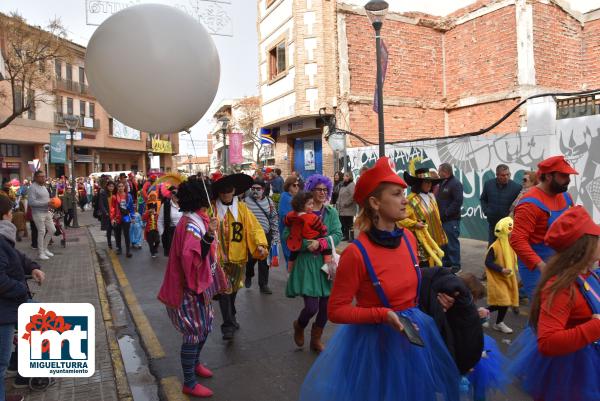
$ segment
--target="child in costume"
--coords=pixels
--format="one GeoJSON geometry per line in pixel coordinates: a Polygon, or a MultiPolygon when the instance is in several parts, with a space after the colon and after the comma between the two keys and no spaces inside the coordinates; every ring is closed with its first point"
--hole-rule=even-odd
{"type": "MultiPolygon", "coordinates": [[[[519,307],[519,292],[517,276],[517,257],[509,242],[509,238],[513,228],[513,219],[510,217],[505,217],[498,222],[495,227],[495,234],[497,239],[489,248],[485,259],[485,263],[487,279],[487,296],[488,308],[490,312],[498,311],[496,322],[493,326],[494,329],[506,334],[510,334],[514,331],[503,322],[509,307],[519,307]]],[[[488,327],[490,323],[488,323],[483,327],[488,327]]]]}
{"type": "Polygon", "coordinates": [[[576,206],[566,211],[551,225],[544,238],[545,244],[557,251],[544,268],[533,299],[530,315],[530,325],[511,346],[509,372],[514,375],[521,387],[536,401],[587,401],[600,399],[600,382],[598,374],[600,363],[600,280],[596,264],[600,258],[600,229],[582,206],[576,206]]]}
{"type": "Polygon", "coordinates": [[[137,210],[132,216],[130,231],[132,247],[138,249],[142,249],[143,234],[142,219],[140,214],[137,210]]]}
{"type": "Polygon", "coordinates": [[[321,247],[322,251],[318,252],[322,255],[325,264],[331,263],[332,257],[332,250],[327,247],[327,228],[322,222],[318,216],[312,213],[314,202],[312,193],[304,192],[300,192],[293,197],[291,203],[293,210],[286,215],[284,219],[284,224],[290,228],[290,234],[287,239],[287,244],[290,251],[290,257],[288,261],[288,272],[292,270],[295,261],[303,244],[303,240],[317,240],[320,242],[325,242],[325,246],[321,247]]]}
{"type": "Polygon", "coordinates": [[[157,251],[160,241],[160,237],[158,231],[158,222],[157,203],[153,202],[148,202],[147,209],[143,216],[143,220],[145,223],[144,235],[146,240],[148,243],[152,259],[157,257],[157,251]]]}
{"type": "MultiPolygon", "coordinates": [[[[469,398],[475,401],[485,401],[487,397],[498,391],[505,392],[506,388],[509,383],[509,379],[503,368],[506,364],[507,360],[500,350],[495,340],[490,336],[484,333],[483,338],[484,345],[481,358],[477,363],[462,379],[461,386],[465,385],[464,393],[468,394],[469,398]]],[[[460,276],[470,290],[474,302],[481,300],[485,293],[485,288],[481,283],[473,274],[465,273],[460,276]]],[[[487,321],[489,318],[490,312],[487,308],[479,307],[478,311],[480,319],[487,321]]]]}

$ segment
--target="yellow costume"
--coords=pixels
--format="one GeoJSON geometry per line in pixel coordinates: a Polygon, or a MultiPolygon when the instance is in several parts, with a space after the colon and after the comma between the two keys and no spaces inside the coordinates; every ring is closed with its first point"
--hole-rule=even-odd
{"type": "Polygon", "coordinates": [[[236,292],[244,286],[245,274],[245,266],[248,259],[248,250],[254,259],[263,260],[267,257],[267,252],[261,256],[257,249],[260,245],[268,251],[268,243],[264,231],[254,215],[247,207],[245,203],[239,202],[235,196],[232,205],[224,205],[218,199],[213,205],[213,211],[217,214],[218,224],[218,261],[225,272],[232,285],[232,292],[236,292]]]}
{"type": "Polygon", "coordinates": [[[489,305],[500,306],[519,306],[518,282],[516,273],[518,269],[516,253],[513,250],[509,242],[509,236],[513,229],[513,219],[510,217],[505,217],[496,224],[495,233],[497,240],[490,246],[489,250],[493,250],[495,258],[493,262],[502,268],[511,270],[511,274],[506,275],[489,268],[487,268],[487,300],[489,305]]]}

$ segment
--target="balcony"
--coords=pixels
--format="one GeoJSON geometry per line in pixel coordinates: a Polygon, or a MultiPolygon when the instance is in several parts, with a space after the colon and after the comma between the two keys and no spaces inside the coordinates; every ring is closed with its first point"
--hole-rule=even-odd
{"type": "Polygon", "coordinates": [[[56,78],[53,82],[53,88],[56,90],[60,90],[70,92],[77,94],[92,96],[92,94],[90,93],[88,85],[78,82],[70,80],[56,78]]]}
{"type": "MultiPolygon", "coordinates": [[[[95,130],[100,130],[100,123],[99,119],[91,118],[92,117],[77,116],[80,120],[80,122],[78,130],[82,129],[95,130]]],[[[58,112],[54,113],[54,124],[58,126],[67,126],[64,121],[64,117],[69,114],[58,112]]]]}

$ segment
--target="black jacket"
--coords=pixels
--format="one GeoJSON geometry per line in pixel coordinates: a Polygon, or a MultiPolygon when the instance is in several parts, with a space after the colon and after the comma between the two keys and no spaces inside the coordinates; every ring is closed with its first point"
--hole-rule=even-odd
{"type": "Polygon", "coordinates": [[[461,373],[465,374],[477,364],[481,357],[483,349],[483,331],[477,309],[469,290],[463,281],[446,268],[421,268],[422,279],[419,303],[419,308],[433,318],[448,349],[461,373]],[[446,313],[437,299],[438,293],[444,293],[454,297],[456,302],[446,313]],[[458,292],[458,296],[453,295],[458,292]]]}
{"type": "Polygon", "coordinates": [[[501,187],[497,182],[497,179],[493,178],[485,182],[480,198],[483,211],[487,217],[488,221],[495,223],[501,219],[508,216],[510,212],[510,208],[512,204],[521,191],[522,187],[513,180],[509,180],[507,184],[501,187]]]}
{"type": "Polygon", "coordinates": [[[17,323],[18,317],[18,309],[19,305],[27,301],[29,297],[28,290],[25,279],[25,274],[29,275],[35,269],[41,269],[40,266],[14,247],[14,243],[0,234],[0,324],[8,324],[17,323]]]}
{"type": "Polygon", "coordinates": [[[451,176],[443,181],[440,185],[437,197],[439,210],[442,222],[457,220],[461,220],[461,210],[463,202],[463,184],[453,176],[451,176]]]}

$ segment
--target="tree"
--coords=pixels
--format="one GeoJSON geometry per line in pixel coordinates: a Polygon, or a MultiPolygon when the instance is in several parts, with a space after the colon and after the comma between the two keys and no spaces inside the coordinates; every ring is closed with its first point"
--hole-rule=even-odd
{"type": "Polygon", "coordinates": [[[0,83],[0,101],[11,112],[7,117],[0,116],[0,129],[4,128],[10,124],[13,120],[29,110],[35,110],[36,104],[41,103],[49,104],[54,102],[49,85],[53,77],[51,65],[55,59],[68,59],[68,49],[66,39],[66,32],[59,19],[51,20],[46,30],[28,25],[24,19],[16,13],[11,13],[10,17],[0,13],[0,48],[4,62],[6,76],[2,78],[7,82],[0,83]]]}
{"type": "Polygon", "coordinates": [[[243,142],[252,141],[254,150],[256,149],[256,161],[257,167],[260,163],[265,146],[262,142],[260,134],[261,122],[262,121],[261,117],[260,98],[255,96],[256,97],[246,97],[238,101],[233,107],[234,124],[243,134],[243,142]]]}

